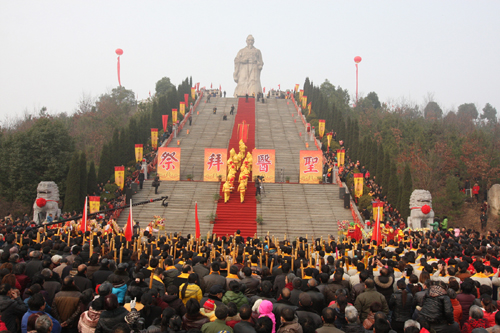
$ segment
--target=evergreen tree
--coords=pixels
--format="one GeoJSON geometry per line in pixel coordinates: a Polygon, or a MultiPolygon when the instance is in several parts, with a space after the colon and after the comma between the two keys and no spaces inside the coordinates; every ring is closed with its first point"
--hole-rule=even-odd
{"type": "Polygon", "coordinates": [[[352,132],[351,119],[348,115],[346,125],[346,130],[345,145],[346,147],[351,148],[352,146],[352,132]]]}
{"type": "Polygon", "coordinates": [[[372,176],[375,175],[376,171],[377,163],[377,157],[378,147],[376,141],[377,140],[372,139],[370,153],[370,158],[369,169],[370,173],[372,176]]]}
{"type": "Polygon", "coordinates": [[[398,201],[399,193],[399,181],[398,179],[396,166],[393,163],[391,167],[391,172],[387,197],[389,203],[396,205],[398,201]]]}
{"type": "Polygon", "coordinates": [[[83,151],[80,156],[80,167],[79,165],[80,171],[80,203],[81,207],[83,207],[85,200],[86,195],[87,197],[87,160],[85,151],[83,151]]]}
{"type": "Polygon", "coordinates": [[[391,160],[388,151],[385,155],[384,160],[384,164],[383,169],[381,172],[381,176],[380,183],[382,184],[383,188],[383,195],[387,195],[389,182],[390,178],[391,164],[391,160]]]}
{"type": "Polygon", "coordinates": [[[94,193],[97,193],[98,189],[97,183],[97,179],[94,161],[92,160],[90,164],[89,170],[87,178],[87,194],[90,195],[94,195],[94,193]]]}
{"type": "Polygon", "coordinates": [[[109,151],[111,158],[110,160],[111,166],[117,165],[119,164],[115,164],[120,160],[120,145],[119,130],[115,128],[112,139],[111,144],[109,151]]]}
{"type": "Polygon", "coordinates": [[[80,155],[78,152],[74,152],[70,165],[66,181],[66,191],[64,205],[64,211],[69,212],[75,211],[79,211],[82,209],[82,205],[80,203],[80,183],[81,179],[80,170],[80,155]]]}
{"type": "Polygon", "coordinates": [[[375,174],[377,177],[377,182],[380,186],[383,172],[384,164],[384,156],[385,158],[384,152],[383,145],[380,145],[378,148],[378,152],[376,160],[376,170],[375,174]]]}
{"type": "Polygon", "coordinates": [[[403,179],[401,197],[400,212],[402,217],[406,220],[407,217],[410,216],[410,212],[409,203],[410,197],[413,190],[413,187],[410,167],[408,163],[405,166],[403,179]]]}
{"type": "Polygon", "coordinates": [[[353,159],[360,160],[360,146],[359,137],[359,125],[357,119],[353,121],[352,126],[353,127],[352,132],[352,140],[353,142],[351,148],[351,154],[353,157],[353,159]]]}
{"type": "Polygon", "coordinates": [[[111,155],[109,151],[109,146],[106,144],[104,144],[101,152],[99,168],[98,175],[98,183],[103,183],[105,184],[109,179],[111,175],[111,170],[112,166],[111,161],[111,155]]]}

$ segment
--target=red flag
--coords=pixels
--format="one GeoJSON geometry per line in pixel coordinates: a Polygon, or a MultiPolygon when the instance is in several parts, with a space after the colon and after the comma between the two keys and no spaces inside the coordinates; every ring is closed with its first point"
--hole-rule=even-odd
{"type": "Polygon", "coordinates": [[[163,129],[165,133],[167,129],[168,119],[168,115],[162,115],[163,129]]]}
{"type": "Polygon", "coordinates": [[[85,203],[83,212],[82,219],[80,226],[80,230],[83,234],[84,233],[87,231],[87,196],[85,199],[85,203]]]}
{"type": "Polygon", "coordinates": [[[278,84],[279,89],[280,91],[280,84],[278,84]]]}
{"type": "Polygon", "coordinates": [[[219,91],[223,91],[221,89],[221,85],[219,85],[219,91]]]}
{"type": "Polygon", "coordinates": [[[196,239],[200,238],[201,234],[200,233],[200,226],[198,216],[197,201],[195,204],[195,237],[196,239]]]}
{"type": "Polygon", "coordinates": [[[149,90],[149,95],[151,98],[151,92],[149,90]]]}
{"type": "Polygon", "coordinates": [[[211,84],[211,90],[212,88],[212,82],[211,84]]]}
{"type": "Polygon", "coordinates": [[[263,93],[265,93],[265,86],[263,89],[263,93]]]}
{"type": "Polygon", "coordinates": [[[126,227],[125,226],[125,230],[124,235],[125,235],[126,241],[130,242],[132,241],[133,231],[133,226],[132,207],[132,200],[130,200],[130,207],[129,214],[126,227]]]}
{"type": "Polygon", "coordinates": [[[184,94],[184,98],[186,107],[186,109],[188,108],[188,104],[189,94],[184,94]]]}

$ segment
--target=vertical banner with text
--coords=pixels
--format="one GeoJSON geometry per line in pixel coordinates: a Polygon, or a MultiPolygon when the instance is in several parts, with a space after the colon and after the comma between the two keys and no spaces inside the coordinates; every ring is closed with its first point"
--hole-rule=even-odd
{"type": "Polygon", "coordinates": [[[342,166],[344,166],[345,158],[345,150],[343,149],[338,149],[337,152],[337,162],[339,167],[342,166]]]}
{"type": "Polygon", "coordinates": [[[89,196],[89,210],[90,214],[92,214],[98,212],[100,207],[100,196],[89,196]]]}
{"type": "Polygon", "coordinates": [[[135,154],[136,162],[138,162],[142,161],[143,157],[143,144],[135,144],[135,154]]]}
{"type": "Polygon", "coordinates": [[[354,173],[354,187],[355,197],[360,198],[363,194],[363,179],[364,181],[363,173],[354,173]]]}
{"type": "Polygon", "coordinates": [[[219,176],[221,176],[222,183],[226,181],[227,165],[227,149],[224,148],[222,149],[206,148],[204,158],[204,181],[210,181],[214,182],[219,181],[219,176]]]}
{"type": "Polygon", "coordinates": [[[115,169],[115,184],[122,189],[123,189],[124,185],[124,166],[116,166],[115,169]]]}
{"type": "Polygon", "coordinates": [[[302,101],[303,96],[304,92],[304,90],[299,90],[299,101],[302,101]]]}
{"type": "Polygon", "coordinates": [[[167,132],[168,120],[168,115],[162,115],[162,119],[163,131],[166,132],[167,132]]]}
{"type": "Polygon", "coordinates": [[[172,109],[172,122],[173,124],[177,123],[177,114],[178,110],[176,109],[172,109]]]}
{"type": "Polygon", "coordinates": [[[185,113],[185,102],[180,102],[179,109],[180,114],[184,117],[185,113]]]}
{"type": "Polygon", "coordinates": [[[322,178],[323,164],[323,158],[322,151],[314,150],[300,150],[300,166],[299,171],[300,177],[299,181],[303,184],[318,184],[322,178]]]}
{"type": "Polygon", "coordinates": [[[188,106],[189,94],[184,94],[184,100],[186,108],[188,106]]]}
{"type": "Polygon", "coordinates": [[[307,106],[307,96],[302,96],[302,109],[305,110],[307,106]]]}
{"type": "Polygon", "coordinates": [[[252,168],[252,176],[254,180],[256,176],[262,176],[265,183],[275,183],[275,166],[276,162],[275,151],[274,149],[253,149],[252,154],[253,163],[252,168]]]}
{"type": "Polygon", "coordinates": [[[197,88],[193,87],[191,89],[191,96],[194,102],[196,96],[195,93],[196,93],[196,89],[197,88]]]}
{"type": "Polygon", "coordinates": [[[161,147],[158,151],[157,158],[158,162],[157,169],[157,173],[161,180],[170,181],[176,181],[180,180],[180,168],[181,148],[161,147]]]}
{"type": "Polygon", "coordinates": [[[325,130],[325,120],[321,120],[320,118],[318,125],[319,135],[321,139],[323,138],[325,130]]]}
{"type": "Polygon", "coordinates": [[[158,139],[158,129],[156,128],[151,128],[151,144],[153,149],[155,150],[157,149],[158,139]]]}
{"type": "Polygon", "coordinates": [[[299,88],[299,84],[295,84],[294,90],[295,94],[297,92],[299,88]]]}

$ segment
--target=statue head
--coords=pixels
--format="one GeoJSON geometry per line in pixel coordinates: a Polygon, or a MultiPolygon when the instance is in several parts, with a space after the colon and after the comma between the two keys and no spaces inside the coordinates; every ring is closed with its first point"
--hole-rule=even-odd
{"type": "Polygon", "coordinates": [[[254,43],[254,37],[251,35],[249,35],[246,40],[247,46],[252,47],[254,43]]]}
{"type": "Polygon", "coordinates": [[[37,191],[37,198],[43,198],[49,200],[59,201],[59,192],[58,187],[56,183],[52,181],[43,181],[38,184],[37,191]]]}
{"type": "Polygon", "coordinates": [[[432,197],[430,192],[426,190],[418,190],[418,189],[413,191],[410,197],[410,208],[417,207],[422,207],[425,205],[429,205],[432,209],[432,197]]]}

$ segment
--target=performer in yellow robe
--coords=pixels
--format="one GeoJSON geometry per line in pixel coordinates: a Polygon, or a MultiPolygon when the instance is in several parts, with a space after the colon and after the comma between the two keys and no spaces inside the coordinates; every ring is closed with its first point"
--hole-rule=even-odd
{"type": "Polygon", "coordinates": [[[231,183],[228,181],[226,181],[223,186],[224,197],[224,201],[226,204],[228,200],[229,202],[230,197],[231,187],[231,183]]]}
{"type": "Polygon", "coordinates": [[[241,182],[238,187],[238,191],[240,192],[240,200],[242,204],[244,201],[245,194],[246,190],[246,186],[244,182],[241,182]]]}

